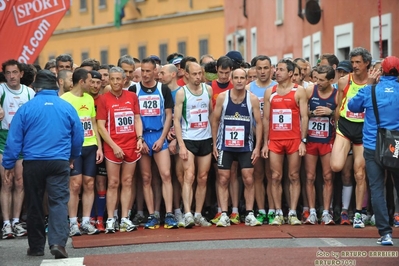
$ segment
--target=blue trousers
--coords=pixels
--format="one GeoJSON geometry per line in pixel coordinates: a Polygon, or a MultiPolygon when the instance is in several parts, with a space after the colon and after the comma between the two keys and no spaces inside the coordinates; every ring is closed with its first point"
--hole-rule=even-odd
{"type": "Polygon", "coordinates": [[[27,221],[28,241],[31,252],[44,251],[46,240],[45,226],[44,222],[43,199],[45,190],[47,189],[48,197],[49,220],[48,223],[48,242],[49,246],[58,245],[65,247],[69,234],[68,216],[69,186],[69,174],[70,172],[69,161],[61,160],[23,160],[23,177],[25,194],[25,198],[27,206],[27,221]]]}
{"type": "MultiPolygon", "coordinates": [[[[371,201],[375,217],[376,226],[379,232],[380,236],[382,236],[389,233],[392,234],[392,229],[389,223],[389,217],[386,200],[384,195],[385,181],[385,169],[376,163],[375,159],[375,150],[364,148],[364,157],[366,162],[366,166],[367,176],[369,181],[369,185],[371,194],[371,201]]],[[[394,180],[398,182],[399,180],[394,180]]]]}

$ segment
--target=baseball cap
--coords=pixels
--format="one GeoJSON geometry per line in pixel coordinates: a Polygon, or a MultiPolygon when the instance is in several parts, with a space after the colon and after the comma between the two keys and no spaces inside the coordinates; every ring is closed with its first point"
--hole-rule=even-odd
{"type": "Polygon", "coordinates": [[[57,78],[54,73],[53,73],[49,70],[45,69],[37,72],[35,80],[32,85],[33,87],[38,88],[42,88],[58,90],[57,78]]]}
{"type": "Polygon", "coordinates": [[[181,61],[183,57],[177,57],[172,59],[168,62],[171,64],[175,64],[174,65],[180,64],[181,61]]]}
{"type": "Polygon", "coordinates": [[[395,56],[388,56],[382,61],[381,65],[383,72],[384,73],[389,74],[393,74],[397,75],[399,71],[399,58],[395,56]]]}
{"type": "Polygon", "coordinates": [[[353,68],[351,62],[348,60],[344,60],[340,62],[339,63],[337,67],[337,70],[342,70],[348,73],[349,73],[353,72],[353,68]]]}
{"type": "Polygon", "coordinates": [[[97,71],[93,70],[94,71],[90,71],[90,73],[93,79],[100,79],[101,81],[102,77],[102,74],[97,71]]]}
{"type": "Polygon", "coordinates": [[[244,60],[240,52],[236,51],[230,51],[225,55],[234,61],[240,63],[244,60]]]}
{"type": "Polygon", "coordinates": [[[161,62],[161,60],[158,56],[154,55],[150,55],[149,57],[155,61],[156,61],[156,63],[160,64],[161,62]]]}

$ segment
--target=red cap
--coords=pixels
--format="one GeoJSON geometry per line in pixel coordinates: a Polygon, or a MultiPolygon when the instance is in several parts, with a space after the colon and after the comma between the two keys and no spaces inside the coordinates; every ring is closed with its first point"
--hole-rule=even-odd
{"type": "Polygon", "coordinates": [[[383,72],[389,74],[392,70],[396,69],[397,72],[399,72],[399,58],[398,58],[395,56],[388,56],[382,61],[381,65],[383,72]]]}

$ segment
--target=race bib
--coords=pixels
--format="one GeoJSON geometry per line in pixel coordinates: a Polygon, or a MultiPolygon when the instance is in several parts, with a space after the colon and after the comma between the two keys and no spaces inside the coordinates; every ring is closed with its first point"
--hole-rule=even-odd
{"type": "Polygon", "coordinates": [[[237,147],[237,148],[244,147],[244,142],[245,130],[244,126],[226,126],[225,129],[225,146],[228,147],[232,148],[237,147]]]}
{"type": "Polygon", "coordinates": [[[354,113],[348,110],[347,109],[346,116],[347,118],[360,119],[364,119],[365,115],[365,113],[364,112],[360,113],[354,113]]]}
{"type": "Polygon", "coordinates": [[[121,112],[116,112],[114,113],[115,125],[115,130],[116,134],[118,134],[131,133],[135,131],[134,126],[134,113],[131,111],[125,111],[121,112]]]}
{"type": "Polygon", "coordinates": [[[84,137],[92,137],[94,135],[93,130],[92,122],[90,117],[80,117],[80,120],[82,124],[82,126],[84,130],[84,137]]]}
{"type": "Polygon", "coordinates": [[[190,128],[197,128],[195,129],[202,128],[207,128],[209,122],[208,115],[208,109],[191,109],[190,112],[190,117],[189,122],[190,128]]]}
{"type": "Polygon", "coordinates": [[[329,128],[330,122],[328,117],[310,117],[308,127],[308,135],[315,138],[325,138],[329,137],[329,128]]]}
{"type": "Polygon", "coordinates": [[[287,131],[292,130],[292,110],[290,109],[273,109],[272,112],[272,129],[276,131],[287,131]]]}
{"type": "Polygon", "coordinates": [[[141,116],[159,116],[161,112],[160,107],[160,102],[161,100],[159,95],[151,95],[147,96],[139,96],[140,112],[141,116]]]}

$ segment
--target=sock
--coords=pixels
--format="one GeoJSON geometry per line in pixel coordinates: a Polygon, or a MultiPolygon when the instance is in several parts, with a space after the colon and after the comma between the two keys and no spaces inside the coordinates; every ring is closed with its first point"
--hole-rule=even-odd
{"type": "Polygon", "coordinates": [[[342,193],[342,209],[348,210],[351,198],[353,186],[352,185],[350,186],[343,186],[342,193]]]}
{"type": "Polygon", "coordinates": [[[19,223],[19,218],[13,218],[12,222],[12,226],[13,226],[18,223],[19,223]]]}
{"type": "Polygon", "coordinates": [[[77,217],[71,217],[73,218],[69,218],[70,222],[70,224],[77,224],[77,217]]]}
{"type": "Polygon", "coordinates": [[[277,209],[276,211],[276,215],[280,215],[283,216],[283,213],[281,209],[277,209]]]}
{"type": "Polygon", "coordinates": [[[186,218],[193,215],[192,214],[191,212],[188,212],[183,215],[186,217],[186,218]]]}
{"type": "Polygon", "coordinates": [[[109,218],[108,217],[107,222],[110,221],[116,222],[115,221],[115,219],[113,218],[109,218]]]}
{"type": "Polygon", "coordinates": [[[329,211],[327,210],[323,210],[323,214],[321,215],[328,215],[329,213],[329,211]]]}
{"type": "Polygon", "coordinates": [[[220,207],[218,207],[217,210],[218,213],[221,213],[222,211],[220,207]]]}
{"type": "Polygon", "coordinates": [[[266,213],[265,209],[260,209],[259,208],[258,213],[266,215],[266,213]]]}
{"type": "Polygon", "coordinates": [[[297,215],[295,210],[290,210],[288,216],[296,216],[297,215]]]}
{"type": "Polygon", "coordinates": [[[10,220],[4,220],[3,223],[3,227],[6,225],[11,225],[10,220]]]}
{"type": "Polygon", "coordinates": [[[303,212],[308,211],[309,211],[309,207],[303,207],[303,212]]]}
{"type": "Polygon", "coordinates": [[[90,221],[90,217],[82,217],[82,224],[87,223],[91,222],[90,221]]]}
{"type": "Polygon", "coordinates": [[[357,210],[356,208],[355,213],[357,213],[361,214],[362,212],[362,210],[357,210]]]}
{"type": "Polygon", "coordinates": [[[274,209],[269,209],[268,212],[268,214],[273,214],[277,211],[274,209]]]}
{"type": "Polygon", "coordinates": [[[314,208],[310,208],[310,213],[316,213],[316,209],[314,208]]]}
{"type": "Polygon", "coordinates": [[[154,211],[154,216],[159,217],[160,217],[160,212],[158,211],[154,211]]]}
{"type": "Polygon", "coordinates": [[[198,213],[196,211],[194,217],[196,218],[201,217],[201,213],[198,213]]]}
{"type": "Polygon", "coordinates": [[[118,210],[114,210],[114,215],[113,215],[117,220],[118,216],[118,210]]]}
{"type": "Polygon", "coordinates": [[[141,215],[139,216],[144,216],[144,215],[143,211],[137,211],[137,214],[141,215]]]}
{"type": "Polygon", "coordinates": [[[128,216],[126,217],[130,218],[131,216],[131,210],[128,211],[128,216]]]}
{"type": "Polygon", "coordinates": [[[238,213],[238,208],[237,207],[233,207],[232,209],[232,213],[238,213]]]}
{"type": "Polygon", "coordinates": [[[96,196],[97,214],[97,216],[99,216],[103,217],[104,215],[106,204],[106,191],[99,191],[96,196]]]}
{"type": "Polygon", "coordinates": [[[175,215],[180,214],[182,213],[180,208],[176,209],[175,208],[174,213],[175,215]]]}
{"type": "Polygon", "coordinates": [[[248,216],[250,212],[253,212],[253,210],[246,210],[246,212],[245,216],[248,216]]]}

